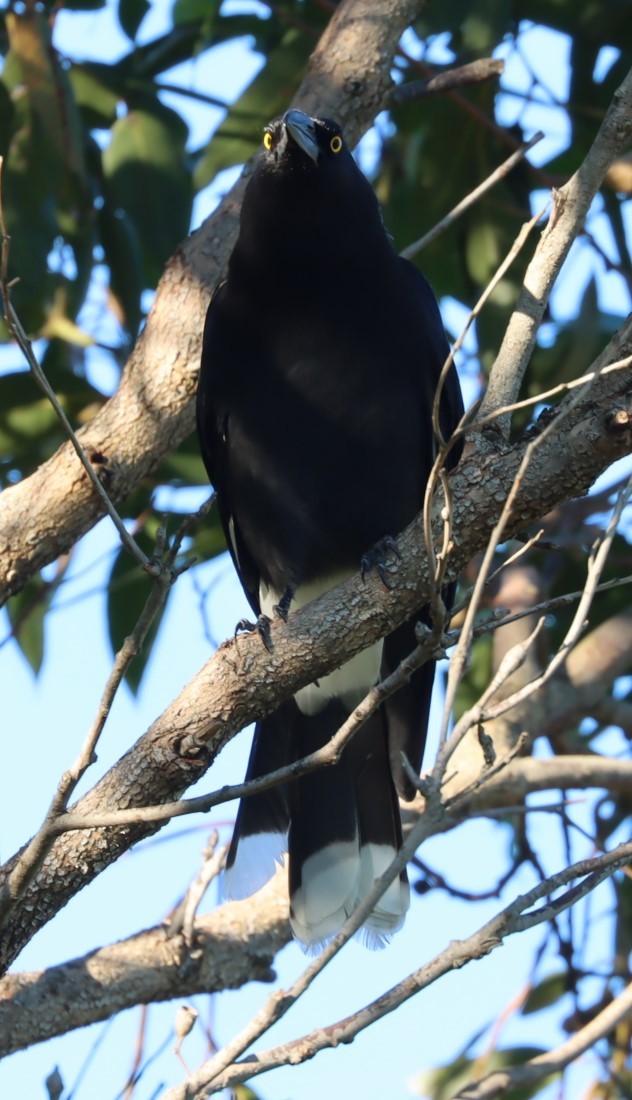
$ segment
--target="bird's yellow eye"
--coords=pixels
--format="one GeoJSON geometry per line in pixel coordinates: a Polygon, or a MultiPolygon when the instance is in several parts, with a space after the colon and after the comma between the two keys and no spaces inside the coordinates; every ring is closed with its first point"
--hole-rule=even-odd
{"type": "Polygon", "coordinates": [[[271,150],[273,142],[272,135],[269,131],[265,131],[263,138],[263,143],[266,150],[271,150]]]}
{"type": "Polygon", "coordinates": [[[343,143],[342,139],[339,135],[335,135],[330,142],[330,148],[332,152],[336,154],[340,152],[342,148],[343,143]]]}

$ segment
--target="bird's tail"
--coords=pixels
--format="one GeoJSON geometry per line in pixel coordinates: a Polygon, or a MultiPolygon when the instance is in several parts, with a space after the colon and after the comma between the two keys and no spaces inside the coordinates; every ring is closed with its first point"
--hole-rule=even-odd
{"type": "MultiPolygon", "coordinates": [[[[283,833],[288,824],[290,919],[295,937],[309,950],[315,950],[336,933],[390,864],[402,844],[398,802],[390,772],[384,713],[376,712],[357,733],[337,764],[324,767],[281,788],[242,800],[228,860],[228,892],[231,897],[244,897],[258,889],[270,876],[283,845],[283,833]]],[[[291,701],[257,725],[247,777],[264,774],[290,759],[297,759],[324,746],[348,715],[343,705],[333,700],[317,715],[305,716],[291,701]]],[[[364,939],[370,947],[382,946],[402,925],[409,903],[408,880],[404,869],[382,896],[364,924],[364,939]]]]}
{"type": "MultiPolygon", "coordinates": [[[[230,900],[238,900],[249,896],[261,888],[274,874],[277,864],[281,864],[286,850],[289,821],[289,809],[286,785],[278,785],[266,791],[243,798],[240,802],[232,839],[227,858],[224,880],[224,895],[230,900]]],[[[291,699],[269,715],[257,722],[246,775],[246,782],[269,774],[290,762],[292,727],[297,708],[291,699]]]]}

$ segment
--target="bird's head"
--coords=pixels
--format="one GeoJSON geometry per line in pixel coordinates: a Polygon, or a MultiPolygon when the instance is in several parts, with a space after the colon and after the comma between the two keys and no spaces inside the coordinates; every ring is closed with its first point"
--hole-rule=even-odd
{"type": "Polygon", "coordinates": [[[322,279],[324,269],[331,280],[332,250],[338,268],[355,262],[356,267],[364,267],[364,254],[366,247],[375,254],[375,247],[391,248],[383,226],[378,202],[373,190],[355,162],[338,123],[330,119],[311,117],[297,109],[290,109],[282,117],[272,120],[264,129],[262,153],[248,184],[241,209],[239,246],[232,262],[234,267],[248,254],[250,264],[267,265],[276,260],[284,264],[294,281],[300,269],[304,280],[308,278],[308,266],[316,281],[322,279]],[[310,256],[310,266],[303,263],[303,256],[310,256]]]}
{"type": "Polygon", "coordinates": [[[338,123],[329,119],[313,118],[295,109],[290,109],[280,118],[274,120],[265,127],[263,139],[264,155],[264,167],[275,172],[309,171],[319,167],[326,170],[326,165],[338,159],[338,170],[350,155],[338,123]]]}

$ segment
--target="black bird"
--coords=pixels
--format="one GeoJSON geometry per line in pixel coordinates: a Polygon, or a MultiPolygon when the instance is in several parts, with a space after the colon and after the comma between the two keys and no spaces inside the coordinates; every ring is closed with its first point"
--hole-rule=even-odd
{"type": "MultiPolygon", "coordinates": [[[[381,565],[393,539],[420,510],[436,447],[431,424],[433,397],[449,349],[434,295],[420,271],[397,255],[386,232],[374,191],[353,160],[337,123],[291,110],[265,128],[262,154],[244,194],[238,239],[229,261],[227,277],[213,297],[207,314],[197,405],[198,436],[234,564],[261,629],[265,617],[299,608],[368,564],[381,565]]],[[[416,771],[420,770],[435,667],[427,665],[359,731],[337,765],[241,803],[228,861],[227,895],[241,898],[257,890],[270,876],[287,840],[292,930],[299,941],[311,948],[334,935],[402,845],[398,798],[415,794],[401,764],[403,751],[416,771]]],[[[325,744],[371,686],[414,648],[416,615],[387,637],[296,695],[256,725],[247,778],[264,774],[325,744]]],[[[388,889],[365,924],[367,941],[376,947],[402,926],[410,898],[405,871],[388,889]]],[[[463,411],[457,375],[451,370],[441,395],[440,420],[443,435],[449,438],[463,411]]]]}

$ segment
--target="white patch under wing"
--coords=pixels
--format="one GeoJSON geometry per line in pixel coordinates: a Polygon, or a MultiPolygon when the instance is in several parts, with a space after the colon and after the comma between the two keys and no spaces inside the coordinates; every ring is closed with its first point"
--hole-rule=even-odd
{"type": "Polygon", "coordinates": [[[285,834],[277,832],[264,832],[241,837],[238,843],[235,860],[232,866],[224,872],[223,893],[226,900],[241,900],[255,893],[265,885],[274,874],[278,865],[282,865],[284,853],[287,847],[285,834]]]}
{"type": "MultiPolygon", "coordinates": [[[[319,713],[333,699],[339,699],[350,713],[360,703],[370,688],[378,682],[384,641],[380,639],[365,650],[358,653],[346,663],[326,676],[320,678],[318,682],[306,685],[294,695],[299,708],[304,715],[311,716],[319,713]]],[[[353,571],[345,570],[302,585],[295,591],[290,610],[298,610],[353,575],[353,571]]],[[[262,612],[270,617],[274,615],[274,606],[279,603],[282,594],[269,587],[262,581],[260,585],[260,604],[262,612]]]]}

